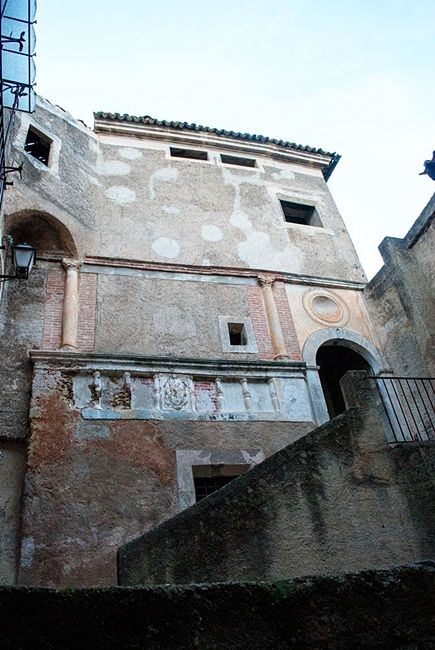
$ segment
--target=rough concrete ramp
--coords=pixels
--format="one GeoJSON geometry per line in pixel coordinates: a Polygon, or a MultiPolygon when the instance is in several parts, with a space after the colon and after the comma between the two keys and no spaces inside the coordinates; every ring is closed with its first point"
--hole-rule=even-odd
{"type": "Polygon", "coordinates": [[[11,588],[0,588],[0,605],[2,616],[0,643],[2,650],[36,648],[52,649],[144,648],[148,650],[221,649],[277,650],[286,649],[314,649],[383,648],[431,650],[435,647],[435,562],[398,567],[387,571],[374,571],[336,577],[310,577],[275,583],[234,583],[206,585],[64,590],[11,588]]]}

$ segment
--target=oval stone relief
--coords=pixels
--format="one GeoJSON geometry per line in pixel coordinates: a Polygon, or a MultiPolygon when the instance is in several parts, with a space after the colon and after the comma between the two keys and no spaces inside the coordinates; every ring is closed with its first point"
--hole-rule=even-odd
{"type": "Polygon", "coordinates": [[[334,324],[344,326],[349,322],[350,316],[347,306],[341,298],[331,291],[322,289],[311,289],[306,292],[303,297],[303,305],[306,312],[312,319],[323,324],[334,324]]]}

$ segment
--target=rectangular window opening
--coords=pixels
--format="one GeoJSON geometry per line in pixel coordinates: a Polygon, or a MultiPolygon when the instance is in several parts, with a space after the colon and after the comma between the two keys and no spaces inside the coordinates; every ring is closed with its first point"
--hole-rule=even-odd
{"type": "Polygon", "coordinates": [[[196,501],[199,501],[226,485],[234,479],[248,471],[249,465],[199,465],[192,467],[194,481],[196,501]]]}
{"type": "Polygon", "coordinates": [[[52,141],[47,137],[38,132],[30,126],[29,128],[24,147],[25,151],[45,165],[48,166],[51,145],[52,141]]]}
{"type": "Polygon", "coordinates": [[[230,344],[236,346],[247,346],[247,339],[245,327],[243,323],[228,323],[228,330],[229,334],[230,344]]]}
{"type": "Polygon", "coordinates": [[[285,220],[288,223],[313,226],[320,226],[321,224],[314,206],[281,200],[280,201],[281,206],[285,220]]]}
{"type": "Polygon", "coordinates": [[[229,155],[221,154],[221,162],[225,164],[235,165],[253,168],[257,167],[257,163],[255,159],[241,157],[229,155]]]}
{"type": "Polygon", "coordinates": [[[175,157],[187,159],[204,160],[208,160],[208,154],[206,151],[194,150],[178,148],[170,147],[170,153],[171,157],[175,157]]]}

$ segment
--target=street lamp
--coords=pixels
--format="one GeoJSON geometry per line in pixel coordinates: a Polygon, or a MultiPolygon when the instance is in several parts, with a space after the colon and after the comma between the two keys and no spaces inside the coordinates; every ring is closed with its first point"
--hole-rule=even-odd
{"type": "Polygon", "coordinates": [[[27,279],[34,265],[36,258],[36,249],[28,243],[14,244],[12,239],[8,237],[9,238],[5,238],[5,245],[1,246],[0,248],[7,251],[11,249],[12,264],[15,271],[15,275],[0,275],[0,281],[12,279],[27,279]]]}

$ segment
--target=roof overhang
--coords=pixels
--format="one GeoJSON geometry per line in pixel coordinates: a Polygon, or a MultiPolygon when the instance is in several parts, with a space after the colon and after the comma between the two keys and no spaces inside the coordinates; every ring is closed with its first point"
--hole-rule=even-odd
{"type": "Polygon", "coordinates": [[[167,126],[153,119],[151,124],[146,122],[146,118],[132,118],[115,114],[94,113],[94,129],[96,133],[153,140],[191,147],[201,147],[235,153],[233,154],[267,157],[278,161],[296,164],[301,166],[319,170],[327,181],[340,158],[338,154],[300,145],[278,141],[262,136],[252,136],[248,134],[241,134],[192,125],[182,126],[186,123],[173,123],[178,126],[167,126]]]}

